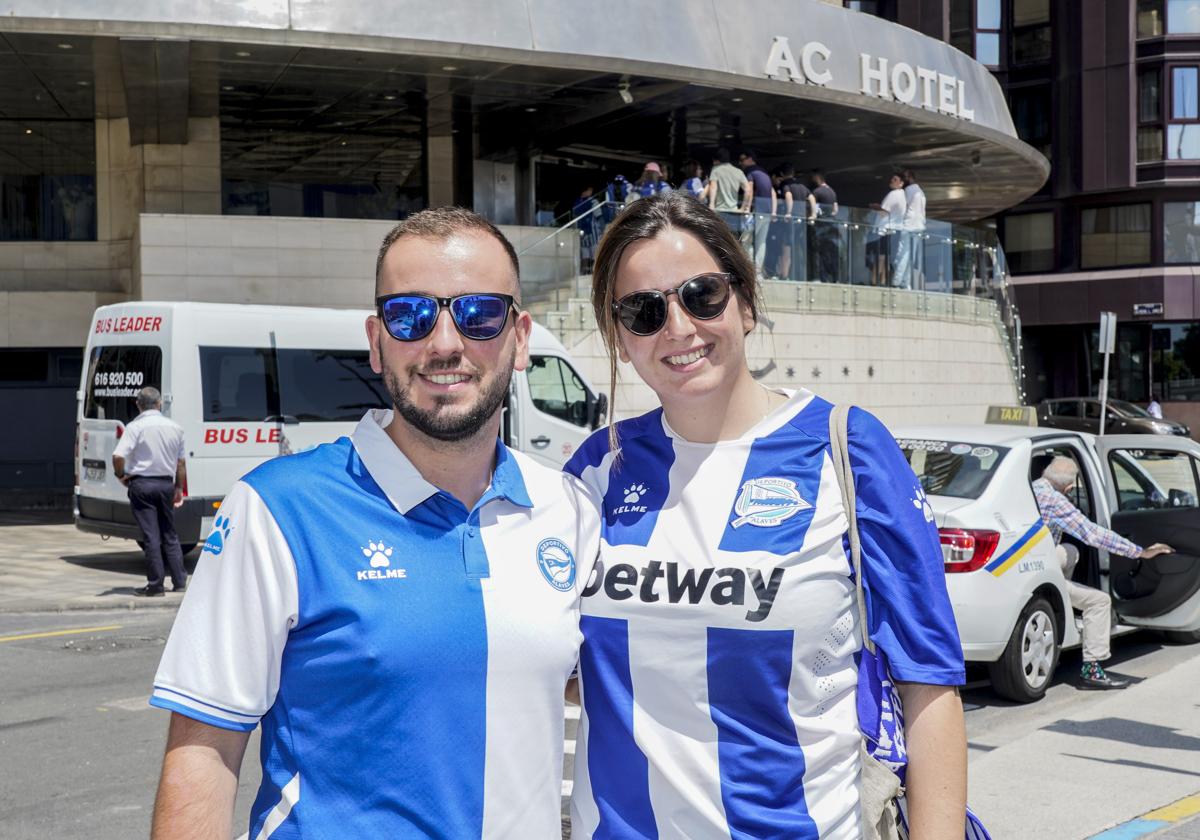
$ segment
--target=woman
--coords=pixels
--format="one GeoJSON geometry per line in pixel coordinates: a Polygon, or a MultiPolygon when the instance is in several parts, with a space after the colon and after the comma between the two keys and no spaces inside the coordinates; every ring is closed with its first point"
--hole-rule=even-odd
{"type": "Polygon", "coordinates": [[[682,171],[684,178],[679,189],[697,200],[701,200],[705,193],[706,185],[703,178],[703,171],[700,163],[694,159],[689,159],[683,164],[682,171]]]}
{"type": "MultiPolygon", "coordinates": [[[[857,670],[862,637],[845,545],[847,523],[829,455],[829,404],[804,390],[788,393],[763,387],[750,376],[744,342],[759,312],[754,268],[724,223],[711,211],[679,194],[637,201],[610,226],[598,247],[592,302],[616,372],[617,358],[632,365],[664,407],[593,435],[566,467],[603,496],[604,542],[582,600],[581,719],[572,812],[575,838],[859,838],[859,826],[860,705],[869,705],[871,674],[857,670]]],[[[955,686],[963,682],[963,659],[945,588],[939,543],[923,493],[887,430],[866,411],[851,412],[849,442],[857,489],[870,632],[900,685],[908,745],[908,816],[913,838],[963,838],[965,804],[965,733],[955,686]]]]}

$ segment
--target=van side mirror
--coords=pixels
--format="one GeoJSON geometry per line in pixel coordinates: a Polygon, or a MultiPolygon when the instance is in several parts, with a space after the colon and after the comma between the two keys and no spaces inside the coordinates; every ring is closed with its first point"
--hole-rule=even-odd
{"type": "Polygon", "coordinates": [[[588,424],[590,428],[594,430],[604,425],[607,418],[608,408],[608,398],[606,394],[601,393],[594,396],[589,396],[588,405],[588,424]]]}

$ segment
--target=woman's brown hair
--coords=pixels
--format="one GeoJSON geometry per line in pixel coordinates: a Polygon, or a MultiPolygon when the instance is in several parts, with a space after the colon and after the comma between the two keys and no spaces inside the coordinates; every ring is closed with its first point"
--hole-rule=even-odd
{"type": "MultiPolygon", "coordinates": [[[[615,392],[618,375],[618,323],[613,309],[618,268],[626,249],[635,242],[651,239],[670,228],[688,232],[702,244],[724,272],[732,275],[734,293],[756,321],[760,307],[760,293],[753,264],[726,222],[713,211],[683,191],[658,194],[634,201],[608,226],[597,248],[593,274],[592,304],[597,324],[610,358],[609,417],[615,414],[615,392]]],[[[609,447],[615,453],[619,446],[615,421],[609,425],[609,447]]]]}

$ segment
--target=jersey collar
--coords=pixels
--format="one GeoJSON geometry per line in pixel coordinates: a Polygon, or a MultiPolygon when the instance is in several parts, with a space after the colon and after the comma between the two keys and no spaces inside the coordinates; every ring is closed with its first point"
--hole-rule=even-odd
{"type": "MultiPolygon", "coordinates": [[[[426,480],[386,433],[385,428],[391,421],[393,413],[391,409],[372,409],[365,414],[351,436],[351,442],[372,477],[399,513],[406,514],[412,509],[440,492],[438,488],[426,480]]],[[[528,508],[533,507],[519,466],[506,446],[497,438],[496,451],[496,464],[491,485],[479,502],[479,506],[495,499],[505,499],[515,505],[528,508]]]]}

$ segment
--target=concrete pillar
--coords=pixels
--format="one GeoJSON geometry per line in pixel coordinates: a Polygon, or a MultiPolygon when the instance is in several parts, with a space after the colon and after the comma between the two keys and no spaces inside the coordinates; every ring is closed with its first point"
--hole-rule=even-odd
{"type": "Polygon", "coordinates": [[[452,99],[447,79],[435,76],[427,79],[426,104],[426,182],[428,206],[433,207],[451,205],[455,202],[455,176],[454,153],[455,149],[452,99]]]}

